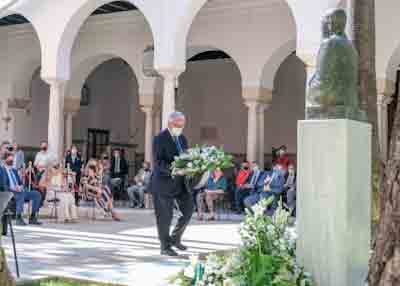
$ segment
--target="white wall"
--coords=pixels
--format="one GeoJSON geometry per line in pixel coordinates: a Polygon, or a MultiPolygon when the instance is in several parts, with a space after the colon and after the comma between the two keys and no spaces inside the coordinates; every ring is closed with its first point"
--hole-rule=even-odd
{"type": "Polygon", "coordinates": [[[129,124],[130,120],[135,120],[135,125],[140,129],[141,133],[139,133],[135,143],[139,144],[140,150],[143,150],[143,145],[144,113],[139,110],[138,97],[138,86],[133,74],[129,66],[119,59],[112,59],[99,66],[89,77],[87,82],[91,95],[91,101],[89,106],[83,106],[73,120],[73,139],[78,140],[87,139],[87,132],[89,128],[110,130],[110,140],[113,142],[128,143],[129,139],[129,124]],[[132,104],[136,113],[132,115],[130,111],[132,104]]]}

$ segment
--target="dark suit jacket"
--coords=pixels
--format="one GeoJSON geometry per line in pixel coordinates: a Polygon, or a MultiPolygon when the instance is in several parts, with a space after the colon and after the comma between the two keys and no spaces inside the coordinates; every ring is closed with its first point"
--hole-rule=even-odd
{"type": "Polygon", "coordinates": [[[65,163],[65,167],[67,167],[69,163],[71,171],[75,172],[78,176],[81,174],[81,170],[83,163],[80,157],[78,156],[76,156],[75,160],[73,163],[72,156],[73,155],[68,155],[66,158],[65,163]]]}
{"type": "MultiPolygon", "coordinates": [[[[12,167],[11,171],[14,175],[17,181],[17,183],[20,187],[21,185],[22,187],[23,183],[19,175],[17,170],[13,168],[12,167]]],[[[7,189],[11,191],[10,188],[10,181],[8,175],[7,170],[4,169],[5,181],[7,189]]]]}
{"type": "MultiPolygon", "coordinates": [[[[152,192],[158,192],[168,196],[169,195],[175,196],[185,188],[184,183],[184,178],[178,176],[172,179],[171,172],[171,165],[175,157],[179,155],[178,148],[168,129],[165,129],[153,139],[153,171],[151,183],[151,188],[152,192]]],[[[183,150],[184,151],[189,147],[185,136],[181,135],[178,139],[183,150]]]]}
{"type": "Polygon", "coordinates": [[[0,192],[5,192],[9,191],[8,177],[6,171],[4,167],[0,165],[0,192]]]}
{"type": "Polygon", "coordinates": [[[111,160],[111,170],[110,168],[111,173],[111,177],[114,178],[126,175],[128,174],[128,164],[126,160],[123,156],[120,156],[120,173],[115,173],[115,157],[113,156],[111,160]]]}

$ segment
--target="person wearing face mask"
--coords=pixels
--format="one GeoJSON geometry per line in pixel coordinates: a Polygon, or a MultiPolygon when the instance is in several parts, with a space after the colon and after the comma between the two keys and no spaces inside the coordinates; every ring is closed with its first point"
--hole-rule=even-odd
{"type": "Polygon", "coordinates": [[[37,215],[39,211],[41,199],[41,194],[34,190],[28,191],[30,192],[24,190],[23,183],[19,175],[17,169],[13,168],[14,156],[11,152],[6,156],[5,163],[5,173],[6,183],[8,190],[12,192],[14,196],[16,203],[16,224],[19,226],[25,226],[26,224],[22,217],[23,210],[25,201],[32,201],[32,212],[29,220],[29,224],[40,225],[42,224],[38,220],[37,215]]]}
{"type": "Polygon", "coordinates": [[[144,206],[144,195],[148,190],[147,191],[150,181],[151,174],[150,163],[148,162],[143,162],[143,165],[135,177],[135,182],[136,184],[128,188],[127,190],[130,202],[132,208],[138,207],[139,208],[143,208],[144,206]]]}
{"type": "MultiPolygon", "coordinates": [[[[70,170],[75,176],[75,181],[76,185],[79,185],[81,176],[81,172],[83,164],[81,157],[79,156],[77,147],[74,144],[71,149],[71,151],[69,155],[68,153],[65,159],[65,168],[68,168],[69,165],[70,170]]],[[[76,206],[79,206],[79,193],[75,191],[75,202],[76,206]]]]}
{"type": "Polygon", "coordinates": [[[282,170],[287,171],[289,166],[291,163],[289,157],[287,153],[287,148],[286,146],[282,146],[278,152],[278,157],[275,163],[281,166],[282,170]]]}
{"type": "Polygon", "coordinates": [[[111,177],[114,183],[120,181],[119,187],[117,191],[119,192],[115,194],[118,199],[119,199],[121,195],[124,190],[125,184],[125,178],[128,173],[128,164],[125,158],[121,155],[121,151],[119,149],[115,149],[113,153],[113,156],[111,162],[111,177]]]}
{"type": "Polygon", "coordinates": [[[267,173],[264,180],[264,188],[260,190],[247,197],[244,201],[244,205],[250,210],[256,204],[261,200],[268,198],[273,197],[273,201],[269,208],[269,214],[273,214],[278,205],[278,203],[284,191],[285,177],[285,172],[280,164],[275,164],[272,171],[267,173]]]}
{"type": "MultiPolygon", "coordinates": [[[[235,203],[235,209],[238,214],[239,214],[243,213],[244,209],[243,200],[249,195],[251,191],[253,186],[255,185],[253,181],[258,178],[253,177],[254,173],[254,169],[250,166],[249,162],[243,162],[241,169],[238,174],[236,178],[236,188],[234,193],[235,203]]],[[[257,171],[257,165],[253,163],[252,166],[253,167],[256,167],[257,171]]],[[[258,176],[256,171],[256,177],[258,176]]]]}
{"type": "Polygon", "coordinates": [[[48,168],[52,162],[52,158],[50,153],[48,150],[48,145],[46,141],[42,141],[40,145],[40,151],[36,154],[34,162],[34,167],[40,172],[42,172],[48,168]]]}
{"type": "Polygon", "coordinates": [[[191,192],[186,187],[184,173],[180,173],[175,176],[171,176],[171,165],[175,157],[184,152],[188,147],[188,143],[186,138],[182,133],[185,123],[185,117],[183,113],[175,111],[168,116],[168,127],[162,131],[154,138],[153,145],[153,172],[150,184],[153,197],[157,226],[158,234],[161,246],[161,254],[168,256],[176,256],[178,255],[172,247],[182,250],[188,249],[181,242],[182,236],[193,214],[194,204],[191,192]],[[170,234],[170,228],[172,220],[175,200],[182,214],[179,218],[174,230],[170,234]]]}
{"type": "MultiPolygon", "coordinates": [[[[51,154],[48,150],[48,144],[46,141],[42,141],[40,145],[40,151],[36,154],[34,162],[34,166],[37,171],[36,173],[37,177],[37,181],[40,182],[42,178],[46,171],[50,166],[53,163],[54,159],[51,154]]],[[[42,199],[41,204],[42,207],[46,198],[46,189],[41,187],[39,190],[40,190],[42,199]]]]}

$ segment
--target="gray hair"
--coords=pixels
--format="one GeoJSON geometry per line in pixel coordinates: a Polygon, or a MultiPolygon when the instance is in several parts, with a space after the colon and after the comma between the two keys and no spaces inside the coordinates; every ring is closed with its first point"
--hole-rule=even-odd
{"type": "Polygon", "coordinates": [[[174,122],[175,121],[179,119],[185,119],[185,115],[182,112],[178,111],[173,111],[175,112],[171,112],[168,116],[168,123],[174,122]]]}

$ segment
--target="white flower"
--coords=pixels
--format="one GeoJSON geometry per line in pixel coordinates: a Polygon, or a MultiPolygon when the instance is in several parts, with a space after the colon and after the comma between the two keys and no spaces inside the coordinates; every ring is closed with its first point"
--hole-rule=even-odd
{"type": "Polygon", "coordinates": [[[185,276],[191,279],[193,279],[195,275],[195,271],[193,267],[191,266],[193,265],[189,265],[186,269],[185,267],[184,274],[185,276]]]}

